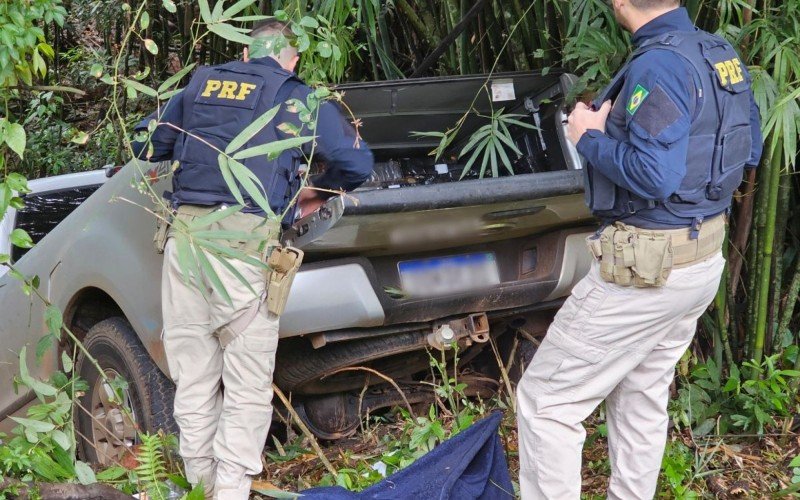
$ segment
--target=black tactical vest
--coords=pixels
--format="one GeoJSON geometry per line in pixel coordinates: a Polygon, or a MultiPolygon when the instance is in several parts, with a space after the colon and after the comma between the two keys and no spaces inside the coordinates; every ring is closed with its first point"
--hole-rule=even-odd
{"type": "MultiPolygon", "coordinates": [[[[750,158],[752,142],[750,119],[750,77],[734,49],[723,38],[698,30],[693,32],[671,32],[646,41],[632,54],[630,59],[593,103],[597,109],[605,100],[617,98],[631,62],[647,51],[655,49],[669,50],[683,57],[695,70],[699,79],[699,87],[690,132],[685,176],[678,190],[665,200],[647,200],[615,184],[589,164],[586,170],[586,191],[587,203],[595,215],[606,220],[617,220],[631,215],[640,210],[662,207],[675,216],[702,222],[703,218],[721,213],[729,209],[733,193],[741,183],[745,164],[750,158]]],[[[612,138],[625,142],[629,133],[626,126],[621,127],[608,120],[606,132],[612,138]]]]}
{"type": "MultiPolygon", "coordinates": [[[[223,65],[199,68],[182,94],[183,118],[184,130],[175,145],[174,158],[181,163],[173,175],[172,205],[189,204],[196,205],[237,204],[226,183],[218,161],[219,152],[208,145],[224,151],[229,142],[257,118],[276,105],[276,95],[283,84],[296,77],[288,71],[262,64],[235,61],[223,65]]],[[[281,213],[292,195],[291,186],[296,175],[295,152],[287,151],[273,161],[262,155],[240,161],[261,181],[268,202],[275,213],[281,213]]],[[[245,144],[244,148],[265,144],[278,140],[274,121],[279,119],[280,114],[245,144]]],[[[240,190],[250,208],[258,207],[240,186],[240,190]]]]}

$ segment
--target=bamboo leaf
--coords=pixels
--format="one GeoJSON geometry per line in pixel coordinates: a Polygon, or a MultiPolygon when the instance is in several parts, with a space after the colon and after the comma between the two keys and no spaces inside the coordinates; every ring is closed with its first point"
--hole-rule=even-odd
{"type": "Polygon", "coordinates": [[[157,91],[160,97],[163,99],[162,93],[169,89],[176,84],[185,76],[195,67],[196,63],[191,63],[180,70],[166,80],[158,87],[157,91]]]}
{"type": "Polygon", "coordinates": [[[227,40],[247,45],[252,44],[253,38],[240,32],[231,25],[224,23],[207,24],[210,31],[227,40]]]}
{"type": "Polygon", "coordinates": [[[222,256],[211,253],[212,257],[216,259],[222,265],[240,282],[246,286],[251,293],[255,296],[259,295],[252,286],[251,284],[230,261],[226,258],[222,256]]]}
{"type": "Polygon", "coordinates": [[[479,179],[484,177],[489,158],[489,149],[492,145],[490,141],[487,140],[482,157],[481,167],[479,171],[479,179]]]}
{"type": "Polygon", "coordinates": [[[187,236],[179,232],[174,235],[174,237],[177,261],[183,280],[186,285],[190,285],[193,281],[195,277],[192,273],[194,258],[187,236]]]}
{"type": "Polygon", "coordinates": [[[239,212],[243,207],[243,205],[235,205],[221,210],[216,210],[204,216],[195,219],[186,227],[195,234],[195,230],[207,227],[214,223],[239,212]]]}
{"type": "Polygon", "coordinates": [[[232,173],[236,179],[241,185],[253,201],[269,216],[274,218],[275,215],[267,200],[265,190],[259,179],[255,175],[252,171],[239,162],[232,158],[228,163],[232,173]]]}
{"type": "Polygon", "coordinates": [[[234,176],[231,171],[228,157],[221,153],[218,156],[218,163],[223,177],[229,190],[236,200],[238,204],[242,206],[246,205],[244,199],[234,176]]]}
{"type": "Polygon", "coordinates": [[[523,155],[522,153],[513,141],[511,134],[504,122],[500,122],[500,130],[497,135],[498,138],[520,157],[523,155]]]}
{"type": "MultiPolygon", "coordinates": [[[[239,13],[245,9],[253,4],[256,0],[240,0],[224,10],[222,14],[222,18],[227,19],[239,13]]],[[[219,2],[220,4],[223,2],[219,2]]]]}
{"type": "Polygon", "coordinates": [[[159,92],[137,81],[131,79],[123,79],[123,83],[127,88],[131,88],[144,94],[153,97],[157,97],[159,92]]]}
{"type": "Polygon", "coordinates": [[[495,178],[499,177],[499,174],[497,160],[497,151],[496,140],[492,140],[489,145],[489,150],[490,160],[492,175],[495,178]]]}
{"type": "Polygon", "coordinates": [[[255,258],[241,251],[233,249],[228,246],[209,240],[197,240],[196,244],[201,247],[208,250],[212,250],[212,256],[216,253],[219,255],[241,261],[260,268],[267,268],[266,264],[255,258]]]}
{"type": "Polygon", "coordinates": [[[260,235],[250,232],[218,230],[200,230],[191,232],[193,238],[197,239],[198,238],[213,240],[242,241],[250,241],[263,239],[260,235]]]}
{"type": "Polygon", "coordinates": [[[314,139],[314,136],[304,136],[300,137],[294,137],[280,140],[252,147],[238,152],[233,155],[233,159],[238,160],[265,155],[272,159],[286,151],[300,146],[314,139]]]}
{"type": "Polygon", "coordinates": [[[195,254],[206,277],[211,283],[215,291],[230,305],[232,305],[232,300],[225,286],[209,261],[202,249],[199,248],[195,250],[195,254]]]}
{"type": "MultiPolygon", "coordinates": [[[[496,146],[496,148],[499,153],[502,163],[506,168],[510,175],[514,175],[514,172],[512,164],[504,148],[503,144],[499,143],[496,146]]],[[[498,137],[502,137],[502,134],[499,134],[498,137]]]]}
{"type": "Polygon", "coordinates": [[[270,109],[260,116],[244,129],[235,137],[231,141],[225,149],[225,153],[230,154],[245,145],[250,140],[270,122],[272,121],[280,109],[280,104],[270,109]]]}
{"type": "Polygon", "coordinates": [[[247,16],[243,16],[235,17],[230,19],[231,21],[242,22],[255,22],[270,19],[274,16],[262,15],[249,15],[247,16]]]}
{"type": "Polygon", "coordinates": [[[198,0],[201,18],[205,23],[212,23],[210,8],[209,7],[208,0],[198,0]]]}
{"type": "Polygon", "coordinates": [[[220,20],[222,15],[225,0],[217,0],[215,4],[211,14],[211,18],[212,22],[220,20]]]}
{"type": "Polygon", "coordinates": [[[481,140],[488,136],[492,132],[490,125],[487,124],[474,133],[470,138],[469,142],[462,149],[459,155],[459,159],[463,156],[469,151],[481,140]]]}
{"type": "Polygon", "coordinates": [[[480,146],[476,147],[463,169],[461,174],[460,179],[463,179],[465,175],[469,172],[473,164],[477,158],[482,149],[480,146]]]}

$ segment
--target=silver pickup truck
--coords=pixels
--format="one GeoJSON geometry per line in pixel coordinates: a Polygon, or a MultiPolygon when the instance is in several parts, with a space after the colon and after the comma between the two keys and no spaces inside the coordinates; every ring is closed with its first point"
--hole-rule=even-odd
{"type": "MultiPolygon", "coordinates": [[[[467,76],[353,84],[340,87],[377,159],[374,176],[351,196],[331,202],[316,219],[342,211],[341,219],[319,238],[305,245],[306,259],[296,279],[281,324],[275,383],[287,392],[310,428],[322,438],[337,438],[356,430],[360,412],[398,404],[401,399],[377,372],[396,381],[411,401],[431,397],[427,384],[430,350],[458,341],[459,368],[472,375],[476,393],[493,390],[485,381],[497,376],[495,358],[487,340],[494,339],[502,355],[519,357],[515,372],[534,349],[530,339],[543,334],[550,318],[574,283],[586,272],[590,260],[583,240],[594,224],[583,203],[581,160],[565,138],[563,104],[572,77],[554,71],[548,74],[517,73],[492,76],[467,76]],[[462,178],[464,163],[455,154],[435,160],[428,154],[438,141],[413,135],[413,131],[444,131],[470,111],[452,147],[456,154],[491,111],[502,107],[536,128],[510,128],[520,155],[509,152],[514,173],[481,178],[472,170],[462,178]]],[[[112,176],[110,170],[34,181],[24,210],[9,214],[0,224],[0,244],[7,244],[9,232],[18,226],[30,231],[38,244],[26,252],[5,248],[23,273],[40,277],[40,291],[64,312],[65,324],[81,338],[109,376],[127,379],[126,401],[137,423],[130,422],[113,402],[93,366],[79,360],[78,368],[91,387],[80,403],[92,416],[78,411],[77,430],[88,439],[79,446],[84,458],[105,462],[135,439],[135,424],[147,429],[171,428],[171,387],[161,339],[160,284],[161,257],[152,249],[154,219],[142,207],[152,201],[132,187],[132,179],[150,178],[162,165],[130,163],[112,176]]],[[[0,356],[0,416],[6,417],[32,400],[31,394],[15,394],[11,382],[18,369],[17,354],[25,344],[34,345],[46,331],[42,303],[25,295],[12,276],[0,276],[0,332],[4,347],[0,356]]],[[[37,370],[44,377],[56,369],[59,357],[52,351],[37,370]]],[[[298,241],[315,229],[303,221],[292,230],[298,241]]],[[[168,179],[154,185],[158,192],[168,188],[168,179]]]]}

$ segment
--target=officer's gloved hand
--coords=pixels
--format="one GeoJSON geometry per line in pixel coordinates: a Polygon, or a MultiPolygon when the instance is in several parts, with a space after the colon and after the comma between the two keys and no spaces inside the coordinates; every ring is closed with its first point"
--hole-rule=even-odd
{"type": "Polygon", "coordinates": [[[568,118],[568,125],[567,130],[569,139],[575,146],[587,130],[598,130],[603,133],[605,132],[605,125],[612,106],[609,99],[596,112],[584,103],[578,102],[568,118]]]}

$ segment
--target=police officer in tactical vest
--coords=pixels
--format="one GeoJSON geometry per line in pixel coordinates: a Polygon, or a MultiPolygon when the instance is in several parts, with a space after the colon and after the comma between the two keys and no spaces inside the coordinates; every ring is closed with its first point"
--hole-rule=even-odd
{"type": "Polygon", "coordinates": [[[582,423],[605,399],[611,469],[608,499],[649,499],[654,495],[666,440],[668,417],[666,411],[674,368],[693,338],[697,321],[717,293],[724,264],[721,249],[732,196],[742,180],[744,169],[758,165],[762,148],[758,109],[753,100],[748,72],[735,50],[723,39],[697,29],[677,0],[611,0],[616,18],[633,36],[634,51],[626,64],[590,107],[579,102],[567,121],[569,137],[586,160],[586,195],[591,210],[602,222],[601,229],[587,241],[595,260],[588,275],[577,284],[557,315],[519,385],[517,394],[520,456],[520,486],[523,499],[579,499],[581,488],[581,450],[586,436],[582,423]]]}
{"type": "MultiPolygon", "coordinates": [[[[180,448],[188,480],[194,485],[203,482],[208,499],[248,499],[252,476],[262,470],[261,456],[271,419],[272,376],[278,339],[279,308],[273,308],[273,282],[284,254],[277,254],[278,263],[273,263],[281,224],[264,218],[265,214],[243,191],[246,205],[242,211],[212,224],[207,228],[260,235],[256,240],[226,243],[255,257],[269,260],[272,270],[268,277],[263,268],[238,260],[228,260],[226,264],[208,258],[230,297],[230,303],[212,291],[206,294],[184,281],[173,237],[165,240],[162,286],[163,338],[170,373],[176,384],[174,415],[180,430],[180,448]]],[[[249,124],[276,105],[283,105],[277,116],[247,143],[248,148],[284,138],[281,123],[301,125],[295,112],[284,104],[293,97],[304,102],[311,91],[293,72],[298,59],[297,50],[285,42],[291,35],[285,24],[274,20],[258,25],[251,33],[254,40],[242,60],[198,69],[184,90],[170,100],[159,116],[148,117],[136,128],[143,131],[153,117],[160,121],[148,144],[134,143],[135,154],[153,161],[178,160],[170,201],[176,217],[188,224],[214,211],[237,204],[219,168],[218,153],[249,124]]],[[[371,175],[373,155],[332,102],[320,105],[316,130],[316,153],[325,160],[326,171],[313,181],[317,190],[303,189],[298,199],[303,214],[320,207],[326,192],[354,189],[371,175]]],[[[297,193],[299,150],[292,150],[272,159],[265,156],[249,158],[243,163],[260,180],[273,213],[281,214],[297,193]]],[[[285,295],[288,287],[276,286],[285,295]]]]}

